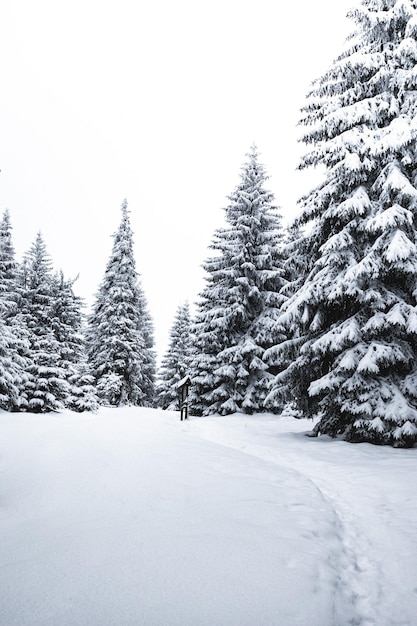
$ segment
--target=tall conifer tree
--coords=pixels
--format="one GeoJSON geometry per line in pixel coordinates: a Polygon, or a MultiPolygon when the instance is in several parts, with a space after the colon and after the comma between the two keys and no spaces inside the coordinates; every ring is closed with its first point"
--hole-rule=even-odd
{"type": "Polygon", "coordinates": [[[153,330],[145,296],[138,277],[133,249],[133,236],[130,224],[127,202],[124,201],[121,208],[122,216],[120,225],[114,236],[113,248],[100,286],[89,322],[87,334],[87,346],[90,366],[96,377],[97,392],[101,402],[110,405],[152,405],[154,392],[155,358],[153,350],[153,330]]]}
{"type": "Polygon", "coordinates": [[[192,371],[192,405],[194,413],[206,415],[215,413],[228,414],[236,411],[250,413],[264,409],[264,402],[270,379],[267,365],[263,360],[264,352],[280,338],[280,332],[275,322],[278,307],[283,299],[278,292],[284,282],[282,264],[280,215],[274,204],[274,195],[264,187],[267,177],[264,166],[260,163],[256,146],[252,146],[246,163],[242,166],[240,183],[229,197],[229,204],[225,210],[227,226],[215,232],[211,248],[217,253],[203,265],[206,272],[206,289],[202,292],[193,332],[195,339],[195,354],[192,371]]]}
{"type": "Polygon", "coordinates": [[[15,253],[12,238],[12,229],[9,211],[6,209],[3,214],[0,224],[0,294],[6,295],[10,298],[16,291],[17,267],[17,263],[15,259],[15,253]]]}
{"type": "Polygon", "coordinates": [[[52,277],[51,287],[52,291],[52,301],[50,317],[51,321],[51,327],[58,342],[60,356],[59,365],[64,371],[69,386],[66,407],[79,412],[89,410],[94,411],[98,409],[98,401],[93,384],[94,380],[88,369],[86,359],[85,340],[83,332],[84,315],[82,310],[83,306],[83,300],[75,294],[73,287],[75,280],[65,279],[63,273],[59,272],[52,277]]]}
{"type": "Polygon", "coordinates": [[[9,211],[5,210],[0,225],[0,408],[4,410],[18,410],[25,407],[20,391],[25,379],[24,371],[26,362],[22,355],[25,348],[24,334],[17,320],[17,302],[18,298],[17,275],[17,266],[11,234],[11,225],[9,211]]]}
{"type": "MultiPolygon", "coordinates": [[[[281,320],[293,334],[292,346],[295,356],[293,363],[279,375],[274,392],[295,400],[305,415],[320,417],[313,432],[341,436],[350,441],[367,441],[398,446],[412,446],[417,440],[417,234],[417,79],[415,70],[417,61],[417,9],[415,0],[362,0],[361,6],[349,14],[357,26],[345,50],[322,77],[315,82],[304,109],[301,122],[306,128],[303,140],[309,148],[301,163],[301,169],[324,164],[326,171],[322,184],[301,200],[302,213],[298,224],[313,223],[307,242],[313,265],[307,279],[287,303],[281,320]]],[[[284,343],[269,351],[268,358],[277,360],[289,345],[284,343]]]]}
{"type": "Polygon", "coordinates": [[[62,362],[60,346],[52,327],[52,314],[54,301],[52,271],[52,263],[42,236],[39,232],[26,256],[20,270],[21,290],[21,298],[19,303],[20,317],[26,328],[29,346],[25,355],[27,360],[26,370],[27,378],[23,385],[22,392],[23,397],[27,403],[27,407],[30,412],[45,412],[58,410],[64,408],[68,397],[69,389],[66,372],[62,362]]]}
{"type": "Polygon", "coordinates": [[[191,320],[189,304],[186,303],[179,306],[170,332],[170,339],[168,349],[161,362],[160,375],[160,382],[158,386],[158,406],[164,409],[173,410],[179,410],[177,383],[181,381],[190,371],[192,355],[191,326],[191,320]]]}

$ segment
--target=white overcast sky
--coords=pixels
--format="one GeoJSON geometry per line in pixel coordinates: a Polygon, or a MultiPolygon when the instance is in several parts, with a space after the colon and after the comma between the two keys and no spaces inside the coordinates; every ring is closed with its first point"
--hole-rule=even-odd
{"type": "Polygon", "coordinates": [[[323,73],[339,53],[354,24],[345,15],[360,0],[304,0],[279,2],[275,0],[112,0],[3,0],[0,9],[0,211],[9,208],[18,261],[41,230],[55,266],[69,277],[80,274],[75,291],[90,303],[102,278],[120,218],[120,206],[124,198],[128,200],[134,234],[137,266],[154,321],[158,351],[164,353],[172,320],[179,303],[188,300],[193,304],[203,286],[201,264],[205,260],[214,229],[223,225],[223,208],[239,179],[240,167],[252,142],[256,142],[270,177],[269,186],[288,221],[296,214],[296,201],[312,182],[295,171],[302,147],[297,144],[297,120],[311,81],[323,73]]]}

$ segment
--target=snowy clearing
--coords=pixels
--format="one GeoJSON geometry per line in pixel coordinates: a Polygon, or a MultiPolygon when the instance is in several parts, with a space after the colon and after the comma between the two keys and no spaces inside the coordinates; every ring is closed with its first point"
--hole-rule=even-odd
{"type": "Polygon", "coordinates": [[[417,606],[417,484],[415,478],[417,448],[404,450],[305,437],[311,422],[267,415],[202,418],[180,422],[176,413],[145,409],[102,409],[96,416],[69,413],[40,415],[0,413],[0,626],[139,626],[348,626],[415,626],[417,606]]]}

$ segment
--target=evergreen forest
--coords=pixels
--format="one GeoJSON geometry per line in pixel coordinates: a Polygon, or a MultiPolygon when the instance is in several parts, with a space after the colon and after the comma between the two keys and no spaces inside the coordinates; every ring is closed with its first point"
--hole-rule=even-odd
{"type": "Polygon", "coordinates": [[[284,412],[312,419],[312,435],[411,448],[417,441],[417,3],[413,0],[364,0],[349,15],[354,27],[344,51],[312,85],[299,119],[305,151],[298,168],[305,170],[321,167],[324,173],[319,184],[299,200],[296,220],[283,227],[283,210],[268,187],[268,173],[255,144],[250,147],[240,171],[239,181],[226,199],[223,224],[213,232],[209,253],[203,264],[206,282],[191,304],[180,302],[171,328],[168,349],[157,369],[153,322],[134,257],[134,244],[127,201],[122,202],[120,224],[113,236],[113,246],[90,313],[75,292],[77,282],[56,271],[40,231],[22,260],[15,259],[10,211],[4,211],[0,225],[0,409],[12,412],[97,411],[100,406],[156,406],[169,410],[178,410],[177,384],[187,375],[191,376],[190,405],[191,414],[203,417],[236,413],[284,412]]]}

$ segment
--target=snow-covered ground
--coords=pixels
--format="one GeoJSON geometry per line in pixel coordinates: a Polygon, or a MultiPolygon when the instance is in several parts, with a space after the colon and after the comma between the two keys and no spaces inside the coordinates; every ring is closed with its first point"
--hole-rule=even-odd
{"type": "Polygon", "coordinates": [[[415,626],[417,622],[417,449],[403,450],[304,437],[312,423],[267,415],[202,418],[180,422],[176,413],[131,408],[102,410],[96,415],[60,414],[37,415],[0,413],[0,626],[415,626]]]}

